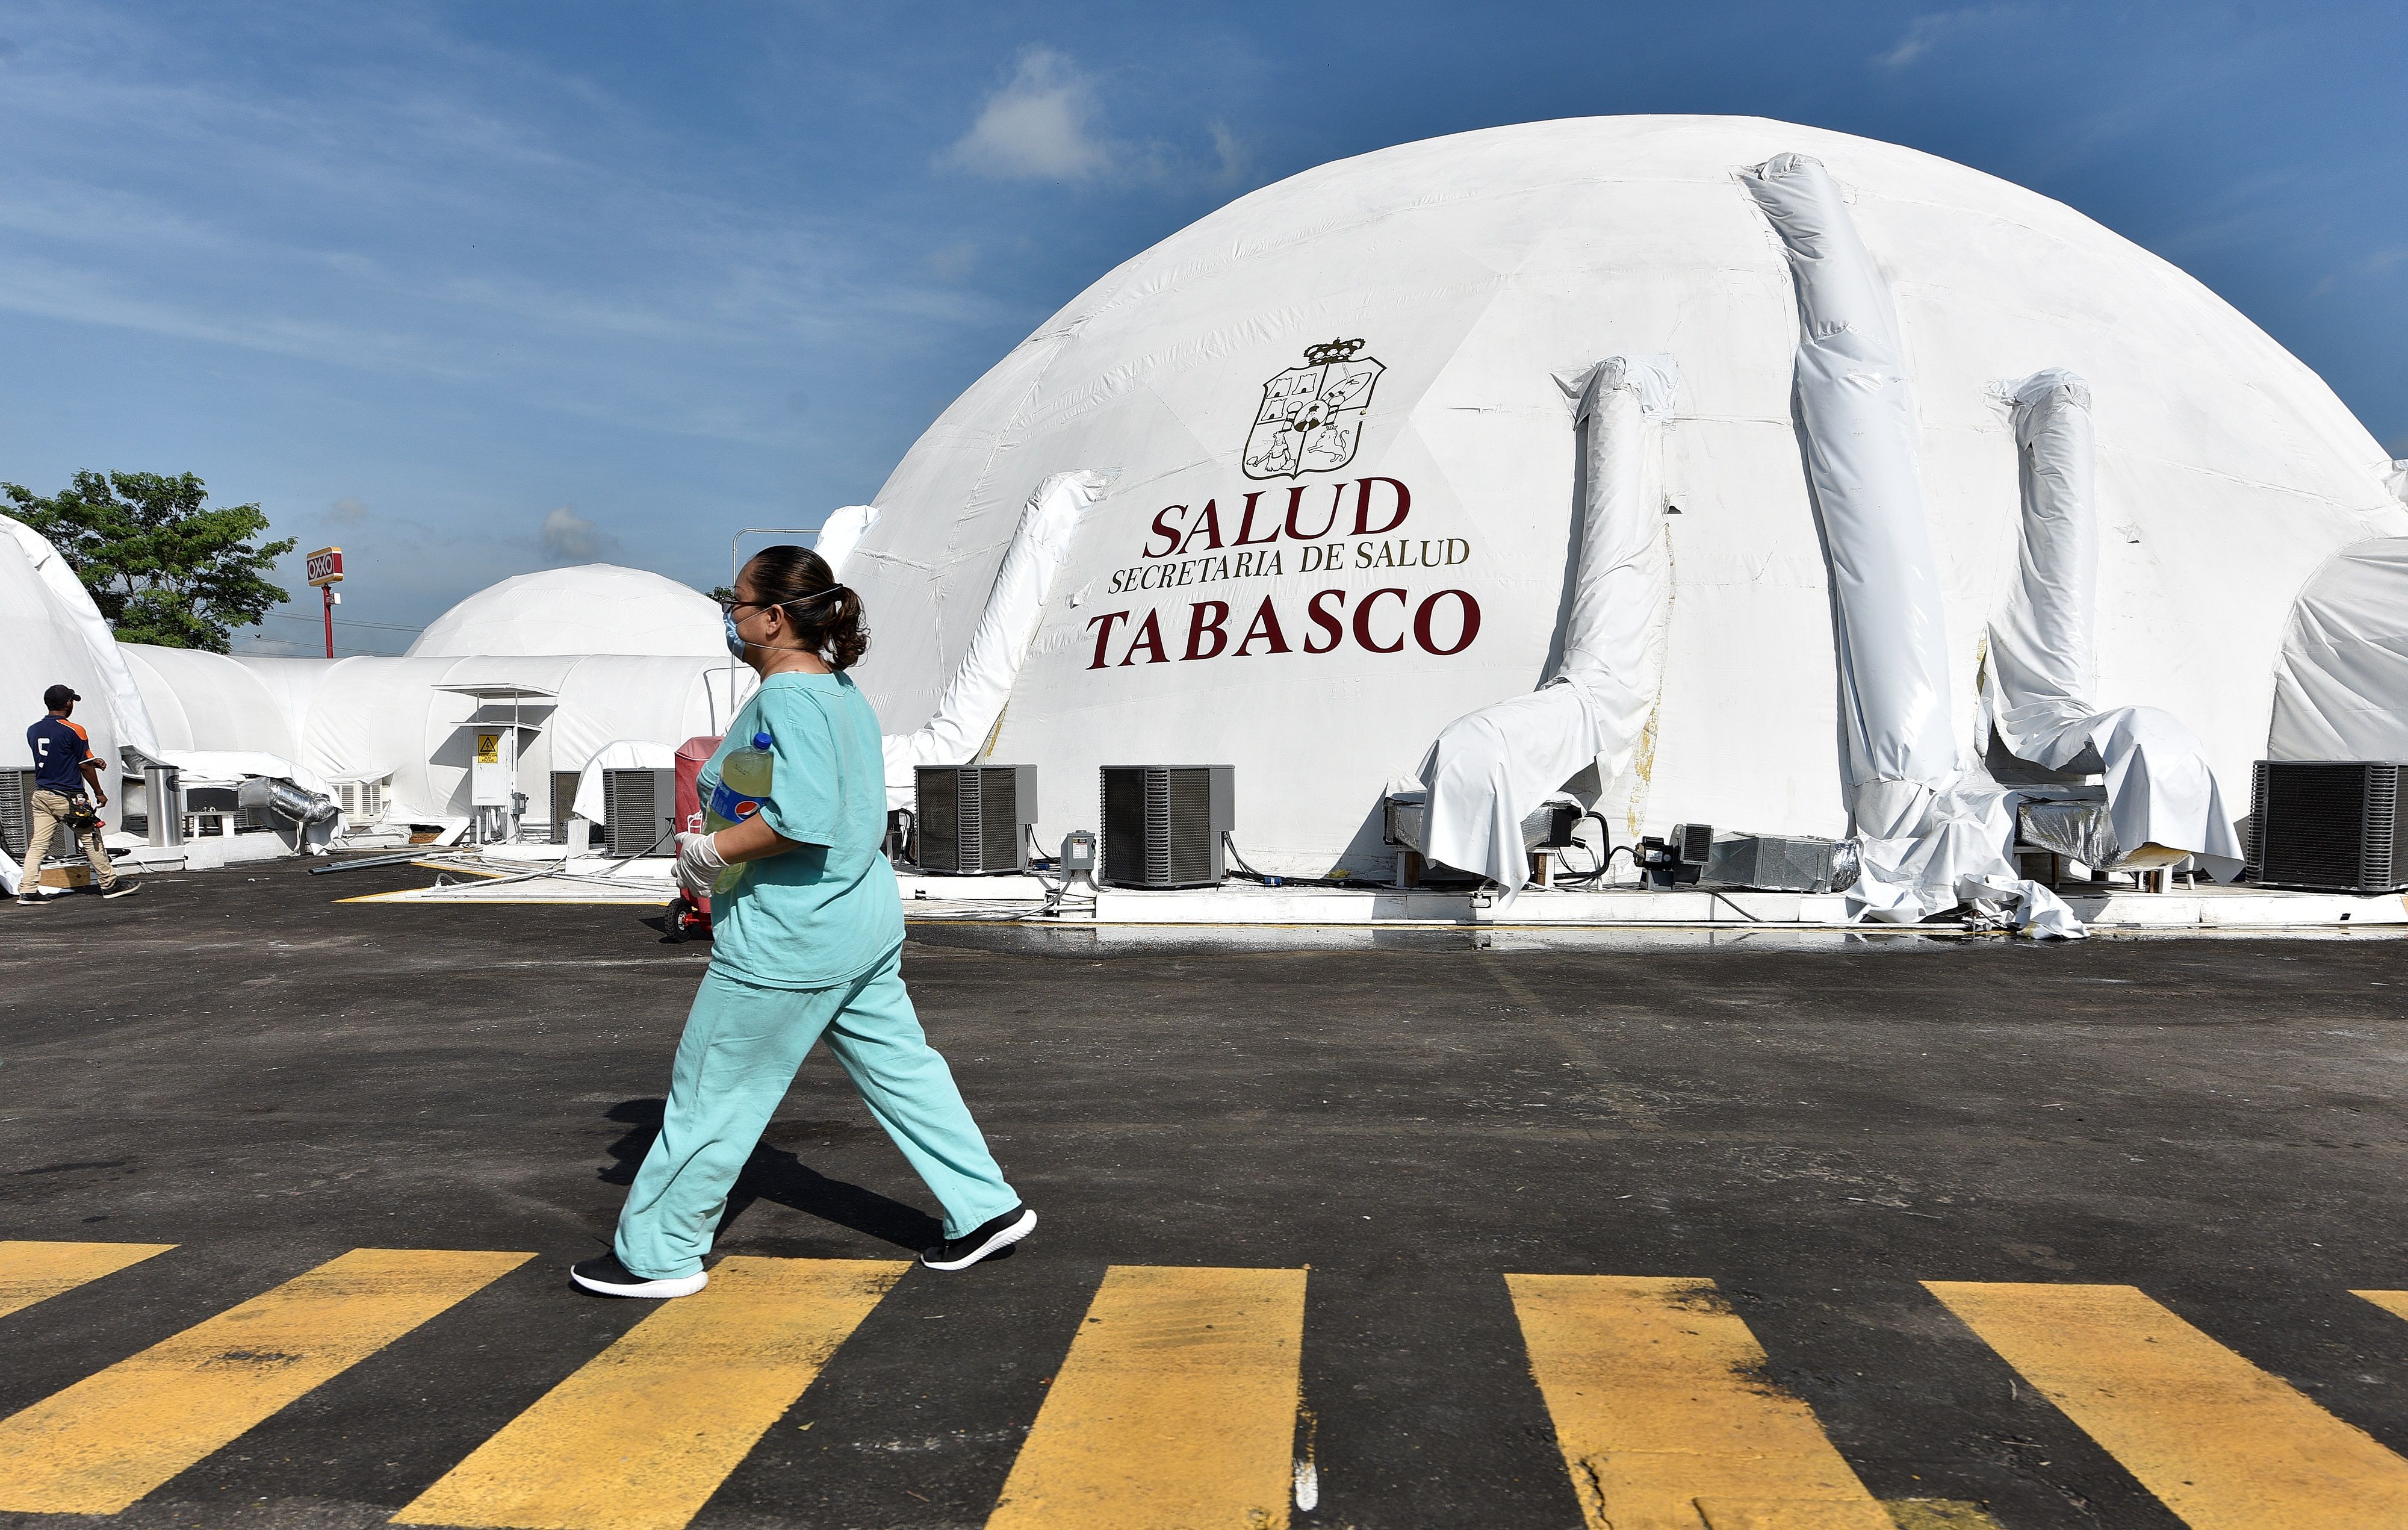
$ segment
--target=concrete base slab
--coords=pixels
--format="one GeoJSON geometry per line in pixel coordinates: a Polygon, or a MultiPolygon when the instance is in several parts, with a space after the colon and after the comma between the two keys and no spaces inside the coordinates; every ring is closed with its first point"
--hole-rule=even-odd
{"type": "MultiPolygon", "coordinates": [[[[1253,938],[1279,931],[1698,931],[1795,937],[1813,933],[1856,938],[1956,933],[1952,926],[1854,923],[1842,895],[1622,888],[1587,890],[1529,888],[1509,901],[1489,890],[1267,886],[1234,881],[1216,888],[1156,891],[1057,884],[1038,876],[955,877],[912,873],[897,877],[909,923],[998,923],[1093,931],[1240,931],[1253,938]]],[[[2069,905],[2097,933],[2408,930],[2408,898],[2296,892],[2244,887],[2206,887],[2159,895],[2126,889],[2064,889],[2069,905]]],[[[664,904],[676,895],[667,858],[571,857],[560,846],[515,845],[434,856],[420,863],[443,874],[439,884],[345,901],[388,902],[664,904]]]]}

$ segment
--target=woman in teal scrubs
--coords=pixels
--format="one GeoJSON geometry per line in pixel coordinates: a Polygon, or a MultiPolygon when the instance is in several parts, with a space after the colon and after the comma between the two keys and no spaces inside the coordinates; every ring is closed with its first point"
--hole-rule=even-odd
{"type": "Polygon", "coordinates": [[[773,762],[770,788],[756,812],[715,834],[680,834],[680,881],[700,894],[730,865],[744,869],[734,891],[712,897],[713,954],[676,1054],[665,1118],[624,1205],[611,1252],[572,1266],[574,1283],[598,1294],[656,1298],[689,1295],[708,1283],[703,1264],[729,1191],[807,1054],[823,1036],[877,1119],[944,1207],[944,1241],[921,1256],[929,1268],[957,1271],[1027,1235],[1038,1220],[1003,1178],[941,1056],[927,1044],[898,970],[904,930],[896,881],[882,849],[886,821],[884,772],[877,716],[845,672],[867,646],[859,600],[812,551],[781,544],[749,561],[724,607],[729,647],[763,678],[700,777],[705,802],[718,786],[724,756],[767,733],[773,762]]]}

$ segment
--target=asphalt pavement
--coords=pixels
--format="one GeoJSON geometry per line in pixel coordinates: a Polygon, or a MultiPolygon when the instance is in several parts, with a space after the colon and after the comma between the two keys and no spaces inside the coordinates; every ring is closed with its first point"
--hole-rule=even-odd
{"type": "MultiPolygon", "coordinates": [[[[1992,940],[1648,950],[1014,948],[1007,932],[916,926],[904,968],[926,1026],[1040,1227],[1021,1249],[961,1275],[900,1274],[824,1358],[805,1392],[707,1484],[695,1526],[940,1526],[986,1524],[1112,1269],[1302,1271],[1295,1492],[1282,1508],[1298,1527],[1578,1526],[1602,1513],[1581,1463],[1521,1276],[1594,1276],[1610,1300],[1686,1280],[1703,1330],[1754,1337],[1738,1407],[1801,1404],[1865,1490],[1914,1524],[2235,1525],[2151,1451],[2211,1426],[2089,1412],[2069,1382],[1928,1283],[2131,1288],[2207,1349],[2371,1448],[2365,1503],[2384,1503],[2408,1436],[2408,1321],[2353,1292],[2408,1288],[2401,1219],[2408,971],[2399,938],[1992,940]]],[[[0,912],[0,1240],[174,1247],[0,1316],[0,1419],[24,1411],[355,1249],[530,1254],[188,1462],[112,1518],[122,1524],[382,1524],[656,1310],[572,1293],[565,1266],[599,1250],[659,1116],[671,1051],[710,947],[668,943],[643,909],[345,904],[336,899],[425,881],[410,867],[311,878],[293,865],[155,879],[142,898],[0,912]]],[[[773,1260],[901,1261],[938,1235],[932,1204],[824,1052],[810,1061],[731,1200],[718,1251],[773,1260]]],[[[78,1514],[21,1512],[0,1522],[72,1525],[78,1514]]]]}

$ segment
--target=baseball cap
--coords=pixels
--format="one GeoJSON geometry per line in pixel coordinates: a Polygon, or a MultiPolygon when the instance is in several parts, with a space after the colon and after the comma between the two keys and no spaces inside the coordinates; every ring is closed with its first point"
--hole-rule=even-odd
{"type": "Polygon", "coordinates": [[[66,685],[53,685],[46,689],[43,700],[47,708],[54,711],[82,699],[66,685]]]}

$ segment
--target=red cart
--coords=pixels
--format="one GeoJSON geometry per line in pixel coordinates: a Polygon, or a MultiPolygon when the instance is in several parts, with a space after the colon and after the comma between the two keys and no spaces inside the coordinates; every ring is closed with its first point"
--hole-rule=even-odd
{"type": "MultiPolygon", "coordinates": [[[[675,753],[676,782],[674,809],[680,832],[700,832],[704,822],[698,786],[700,772],[723,741],[721,736],[690,738],[675,753]]],[[[710,917],[708,898],[690,894],[681,886],[677,897],[666,909],[666,931],[672,941],[710,937],[710,917]]]]}

